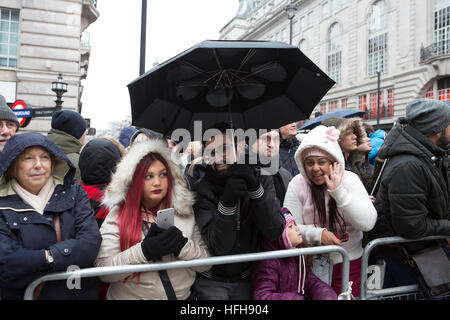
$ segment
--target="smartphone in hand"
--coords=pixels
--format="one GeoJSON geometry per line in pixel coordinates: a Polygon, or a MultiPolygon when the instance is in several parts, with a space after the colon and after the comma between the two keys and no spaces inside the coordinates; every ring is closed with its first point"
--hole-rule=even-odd
{"type": "Polygon", "coordinates": [[[175,214],[174,208],[166,208],[168,209],[163,209],[158,211],[157,214],[157,223],[158,227],[166,229],[174,225],[174,212],[175,214]]]}

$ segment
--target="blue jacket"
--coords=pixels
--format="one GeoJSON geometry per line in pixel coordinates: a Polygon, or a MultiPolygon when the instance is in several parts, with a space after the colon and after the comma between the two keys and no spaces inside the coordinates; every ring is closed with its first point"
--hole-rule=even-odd
{"type": "MultiPolygon", "coordinates": [[[[90,205],[88,197],[80,185],[72,185],[75,169],[68,159],[56,145],[46,137],[38,133],[29,133],[11,136],[0,157],[0,229],[0,293],[1,299],[23,299],[25,289],[35,279],[49,273],[59,271],[67,271],[68,266],[77,266],[81,268],[92,267],[101,243],[101,236],[90,205]],[[53,171],[54,179],[60,182],[56,187],[42,215],[36,211],[16,194],[4,174],[15,158],[30,146],[41,146],[47,150],[56,157],[56,165],[53,171]],[[53,220],[53,213],[60,213],[61,236],[62,241],[57,243],[53,220]],[[54,260],[52,267],[48,266],[45,257],[45,249],[51,250],[54,260]]],[[[46,282],[38,299],[99,299],[99,283],[97,278],[82,278],[80,289],[68,289],[66,280],[46,282]]],[[[76,285],[76,280],[71,282],[76,285]]]]}
{"type": "Polygon", "coordinates": [[[386,136],[386,132],[383,130],[379,129],[369,135],[369,137],[371,141],[372,150],[369,152],[368,156],[369,162],[371,165],[375,165],[375,159],[378,153],[378,151],[381,146],[384,142],[386,136]]]}

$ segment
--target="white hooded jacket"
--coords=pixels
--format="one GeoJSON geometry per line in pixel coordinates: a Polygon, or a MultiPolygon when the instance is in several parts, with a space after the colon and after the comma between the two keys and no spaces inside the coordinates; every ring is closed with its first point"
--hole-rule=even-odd
{"type": "MultiPolygon", "coordinates": [[[[119,164],[106,191],[103,203],[111,209],[100,230],[103,239],[98,256],[95,262],[96,266],[113,266],[152,263],[147,261],[142,251],[140,242],[124,251],[120,251],[120,243],[119,226],[117,221],[120,204],[125,201],[135,169],[143,157],[152,152],[160,154],[167,161],[172,177],[172,206],[175,210],[174,224],[188,240],[177,257],[173,254],[162,257],[163,262],[178,260],[189,260],[208,257],[209,253],[196,224],[192,206],[195,200],[195,196],[189,189],[180,167],[172,161],[170,149],[161,140],[151,140],[138,143],[133,146],[119,164]]],[[[100,277],[102,281],[110,283],[106,299],[141,299],[166,300],[167,296],[157,271],[140,273],[140,277],[131,277],[124,281],[131,274],[122,274],[100,277]]],[[[190,289],[195,280],[196,271],[208,271],[209,267],[190,268],[167,270],[168,274],[178,300],[188,299],[190,293],[190,289]]],[[[147,221],[147,216],[143,214],[143,221],[147,221]]],[[[141,237],[144,239],[144,232],[141,237]]],[[[151,220],[147,222],[155,222],[151,220]]]]}

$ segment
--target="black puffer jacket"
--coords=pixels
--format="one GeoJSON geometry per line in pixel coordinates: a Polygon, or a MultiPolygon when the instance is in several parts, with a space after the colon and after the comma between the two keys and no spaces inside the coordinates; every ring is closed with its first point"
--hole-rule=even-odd
{"type": "MultiPolygon", "coordinates": [[[[268,240],[274,240],[281,236],[284,229],[285,221],[279,203],[276,199],[274,187],[270,176],[259,176],[259,180],[264,191],[262,196],[253,200],[247,197],[241,199],[240,220],[240,232],[236,231],[236,213],[230,214],[225,214],[220,211],[219,201],[225,188],[226,178],[219,178],[210,166],[206,166],[204,177],[192,185],[197,194],[197,200],[194,206],[195,218],[203,239],[215,256],[257,252],[259,241],[261,236],[268,240]]],[[[237,281],[248,276],[251,272],[252,262],[237,263],[220,265],[214,265],[210,270],[202,275],[218,281],[237,281]]]]}
{"type": "MultiPolygon", "coordinates": [[[[382,176],[375,204],[378,214],[377,224],[370,234],[370,239],[382,237],[391,236],[385,219],[390,219],[393,230],[396,235],[411,239],[415,239],[435,235],[450,236],[449,190],[448,185],[446,154],[444,150],[438,147],[414,128],[408,125],[397,124],[390,132],[379,152],[380,158],[389,159],[382,176]]],[[[419,250],[431,244],[422,242],[405,246],[412,251],[419,250]]]]}

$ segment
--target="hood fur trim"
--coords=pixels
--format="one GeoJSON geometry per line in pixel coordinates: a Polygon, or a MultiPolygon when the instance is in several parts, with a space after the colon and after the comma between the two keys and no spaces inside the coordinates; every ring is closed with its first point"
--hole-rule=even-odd
{"type": "Polygon", "coordinates": [[[366,134],[362,123],[363,123],[362,119],[357,117],[353,117],[355,118],[349,118],[336,129],[340,130],[340,134],[339,141],[347,134],[351,133],[352,131],[357,137],[357,143],[358,145],[364,142],[364,138],[366,134]]]}
{"type": "Polygon", "coordinates": [[[189,190],[187,182],[180,166],[172,158],[172,152],[162,140],[152,139],[152,140],[140,142],[133,145],[128,152],[122,159],[118,165],[116,171],[113,175],[110,183],[106,189],[103,204],[110,209],[116,205],[121,204],[125,199],[132,180],[133,175],[139,162],[149,153],[158,153],[165,159],[169,166],[172,177],[172,206],[178,214],[183,216],[192,215],[193,211],[192,207],[195,202],[195,197],[193,192],[189,190]]]}

